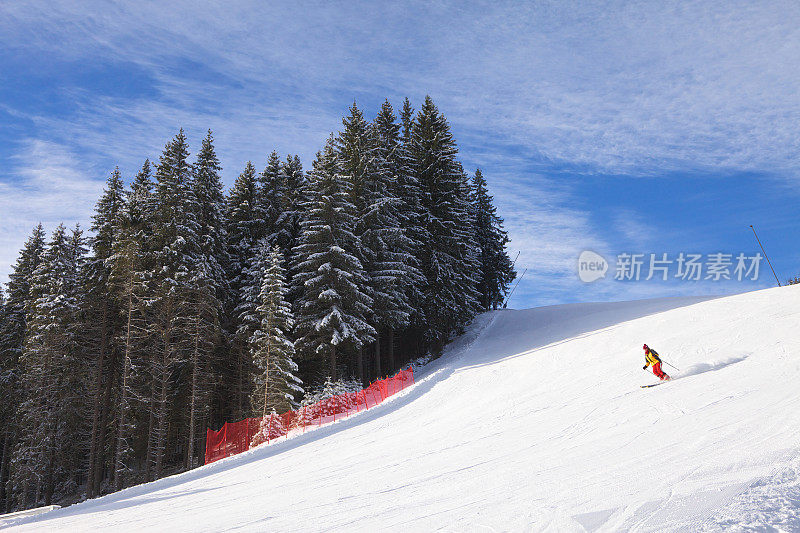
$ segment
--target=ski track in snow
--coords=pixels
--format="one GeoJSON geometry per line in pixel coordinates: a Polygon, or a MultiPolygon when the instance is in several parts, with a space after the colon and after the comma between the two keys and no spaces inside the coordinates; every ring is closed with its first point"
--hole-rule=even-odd
{"type": "Polygon", "coordinates": [[[416,373],[417,383],[369,411],[287,440],[278,441],[195,470],[10,524],[10,531],[363,531],[386,530],[419,531],[697,531],[800,531],[800,386],[800,342],[794,334],[800,309],[800,285],[715,299],[681,298],[602,304],[579,304],[485,313],[437,359],[416,373]],[[642,389],[642,342],[650,344],[668,361],[681,369],[664,386],[642,389]]]}

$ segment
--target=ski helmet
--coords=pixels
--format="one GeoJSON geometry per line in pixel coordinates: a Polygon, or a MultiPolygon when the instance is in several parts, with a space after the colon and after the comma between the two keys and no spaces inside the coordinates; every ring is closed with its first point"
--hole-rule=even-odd
{"type": "Polygon", "coordinates": [[[647,344],[644,344],[643,347],[643,348],[646,352],[649,348],[647,344]]]}

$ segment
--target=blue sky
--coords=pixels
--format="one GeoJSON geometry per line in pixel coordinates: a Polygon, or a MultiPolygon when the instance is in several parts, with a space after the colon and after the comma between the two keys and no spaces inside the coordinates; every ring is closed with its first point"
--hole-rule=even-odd
{"type": "Polygon", "coordinates": [[[372,117],[385,97],[398,107],[406,95],[417,105],[429,93],[451,122],[467,170],[481,166],[512,238],[511,252],[521,251],[517,266],[529,269],[513,298],[511,307],[594,300],[614,300],[671,295],[728,293],[775,285],[766,263],[757,282],[617,281],[609,278],[585,285],[576,276],[577,257],[583,249],[597,251],[612,261],[618,253],[755,253],[758,249],[748,225],[755,224],[782,281],[800,273],[797,214],[800,105],[800,5],[786,2],[683,2],[669,7],[660,2],[514,2],[296,3],[230,2],[199,10],[194,2],[19,2],[0,4],[0,281],[5,279],[23,241],[38,220],[51,229],[60,221],[87,224],[104,180],[116,164],[129,178],[147,156],[155,160],[166,141],[182,126],[196,151],[205,129],[213,129],[228,186],[249,159],[262,168],[269,152],[298,153],[307,165],[354,100],[372,117]]]}

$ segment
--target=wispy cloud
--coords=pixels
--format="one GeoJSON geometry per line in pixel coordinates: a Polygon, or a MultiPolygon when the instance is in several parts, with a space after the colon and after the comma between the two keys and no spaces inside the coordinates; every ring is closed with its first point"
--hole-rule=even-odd
{"type": "Polygon", "coordinates": [[[658,235],[658,231],[653,225],[642,220],[640,215],[630,209],[623,209],[616,213],[611,222],[613,230],[623,237],[621,244],[625,246],[627,250],[634,251],[646,250],[648,245],[653,241],[654,236],[658,235]]]}
{"type": "MultiPolygon", "coordinates": [[[[789,68],[800,54],[800,7],[796,3],[686,2],[673,6],[649,2],[606,2],[507,4],[414,4],[402,9],[371,4],[329,5],[281,5],[240,2],[197,9],[193,3],[141,3],[113,6],[65,2],[56,6],[24,3],[4,7],[3,38],[6,44],[34,46],[67,58],[91,57],[136,64],[148,69],[158,82],[161,106],[227,117],[260,120],[270,117],[297,131],[296,118],[308,118],[315,132],[330,124],[330,104],[340,91],[347,97],[365,97],[433,94],[460,129],[488,134],[527,147],[546,158],[584,167],[587,172],[654,172],[678,168],[724,168],[784,171],[796,168],[795,155],[800,145],[794,128],[800,118],[800,69],[789,68]],[[294,104],[299,103],[299,112],[278,116],[294,104]]],[[[160,124],[179,115],[158,113],[154,120],[160,124]]]]}
{"type": "Polygon", "coordinates": [[[16,259],[23,242],[35,225],[40,222],[48,229],[52,229],[60,222],[70,224],[81,223],[85,229],[92,215],[92,209],[102,189],[103,181],[91,178],[83,171],[74,155],[62,145],[41,140],[31,139],[22,142],[20,151],[12,158],[16,168],[13,181],[0,179],[0,268],[0,278],[5,278],[16,259]]]}

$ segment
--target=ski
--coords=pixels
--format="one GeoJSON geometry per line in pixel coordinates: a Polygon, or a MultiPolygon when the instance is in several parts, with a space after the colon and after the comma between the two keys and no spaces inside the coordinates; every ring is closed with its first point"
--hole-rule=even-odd
{"type": "Polygon", "coordinates": [[[652,383],[649,385],[639,385],[642,389],[647,389],[651,387],[656,387],[665,383],[669,383],[673,379],[665,379],[664,381],[660,381],[657,383],[652,383]]]}

